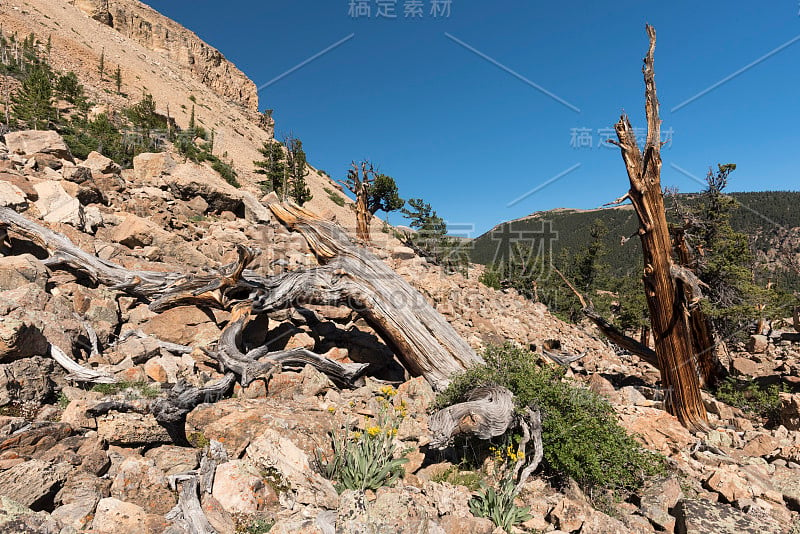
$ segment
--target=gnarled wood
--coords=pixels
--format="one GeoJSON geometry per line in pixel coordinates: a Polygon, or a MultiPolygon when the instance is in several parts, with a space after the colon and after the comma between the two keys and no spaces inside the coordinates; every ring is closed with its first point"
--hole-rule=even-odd
{"type": "Polygon", "coordinates": [[[70,358],[66,353],[56,346],[51,344],[51,357],[65,369],[70,373],[65,378],[72,380],[83,382],[109,384],[118,382],[116,378],[108,374],[88,368],[82,366],[70,358]]]}
{"type": "Polygon", "coordinates": [[[516,414],[513,395],[507,388],[500,386],[488,386],[473,389],[467,393],[463,402],[454,404],[436,412],[429,419],[429,429],[431,437],[430,446],[436,449],[444,449],[452,445],[456,437],[463,436],[486,440],[506,434],[509,430],[520,429],[523,435],[518,446],[519,459],[515,463],[512,473],[517,480],[515,491],[519,491],[526,480],[541,462],[543,455],[541,416],[539,409],[527,407],[522,415],[516,414]]]}
{"type": "Polygon", "coordinates": [[[700,394],[700,384],[693,356],[691,334],[685,308],[671,269],[673,262],[671,256],[672,244],[666,219],[660,178],[661,166],[661,149],[659,108],[654,73],[655,28],[648,25],[647,30],[650,42],[643,68],[648,129],[644,151],[640,152],[635,133],[627,116],[623,115],[615,126],[622,157],[625,164],[630,184],[628,195],[639,218],[639,231],[645,268],[643,278],[647,303],[655,341],[655,349],[661,373],[662,385],[665,390],[665,408],[689,428],[706,427],[707,415],[700,394]]]}
{"type": "Polygon", "coordinates": [[[345,303],[357,310],[396,347],[405,366],[412,374],[423,376],[438,390],[447,384],[449,376],[482,361],[446,320],[426,301],[422,295],[371,252],[353,244],[341,228],[292,203],[271,203],[270,208],[279,220],[304,236],[323,266],[317,269],[287,273],[268,282],[266,291],[254,300],[253,309],[259,311],[268,311],[286,306],[290,303],[339,304],[345,303]]]}

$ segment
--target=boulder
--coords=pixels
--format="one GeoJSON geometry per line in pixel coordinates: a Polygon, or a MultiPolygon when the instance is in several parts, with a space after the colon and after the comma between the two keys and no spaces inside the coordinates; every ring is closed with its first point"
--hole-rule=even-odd
{"type": "Polygon", "coordinates": [[[111,444],[127,446],[147,444],[149,446],[160,443],[172,443],[172,439],[167,432],[155,419],[151,414],[125,413],[113,412],[97,419],[98,436],[111,444]]]}
{"type": "Polygon", "coordinates": [[[112,241],[122,244],[130,248],[140,247],[151,245],[159,239],[164,239],[169,237],[167,233],[159,226],[147,219],[131,214],[127,214],[121,223],[115,228],[110,237],[112,241]]]}
{"type": "Polygon", "coordinates": [[[64,485],[56,496],[56,501],[61,504],[52,512],[52,517],[62,523],[78,530],[87,528],[91,522],[96,507],[101,498],[108,495],[109,481],[85,472],[76,472],[68,477],[64,485]]]}
{"type": "Polygon", "coordinates": [[[42,262],[30,254],[25,253],[17,256],[6,256],[0,257],[0,291],[11,290],[32,282],[44,290],[49,277],[49,272],[42,262]]]}
{"type": "Polygon", "coordinates": [[[13,184],[6,181],[0,181],[0,207],[7,207],[17,211],[21,211],[27,208],[28,203],[25,193],[20,188],[13,184]]]}
{"type": "Polygon", "coordinates": [[[253,514],[260,510],[269,500],[273,503],[277,502],[277,496],[270,486],[266,485],[258,470],[251,462],[244,460],[233,460],[217,466],[215,474],[212,495],[227,512],[233,514],[253,514]]]}
{"type": "Polygon", "coordinates": [[[761,519],[752,517],[728,505],[714,502],[703,499],[684,499],[679,502],[675,509],[676,525],[675,534],[777,534],[782,531],[775,523],[765,523],[761,519]]]}
{"type": "Polygon", "coordinates": [[[142,330],[160,340],[185,345],[195,345],[204,346],[219,340],[221,332],[211,318],[198,308],[193,306],[181,306],[169,309],[150,319],[143,325],[142,330]]]}
{"type": "Polygon", "coordinates": [[[56,223],[65,223],[80,229],[84,228],[84,218],[83,209],[78,199],[70,196],[59,182],[50,180],[34,184],[39,199],[34,203],[40,214],[45,222],[56,223]]]}
{"type": "Polygon", "coordinates": [[[403,246],[396,246],[391,251],[391,257],[400,260],[405,260],[412,259],[417,256],[413,249],[403,246]]]}
{"type": "Polygon", "coordinates": [[[10,152],[27,156],[39,153],[50,154],[62,159],[73,162],[73,157],[68,147],[62,137],[56,131],[42,130],[24,130],[26,131],[10,132],[5,134],[4,139],[7,146],[10,152]]]}
{"type": "Polygon", "coordinates": [[[754,361],[747,358],[738,357],[732,359],[731,366],[737,375],[757,376],[760,374],[760,366],[754,361]]]}
{"type": "Polygon", "coordinates": [[[161,517],[147,513],[143,508],[133,503],[126,502],[110,497],[102,499],[98,503],[90,532],[94,534],[153,534],[163,532],[167,524],[166,520],[161,517]]]}
{"type": "Polygon", "coordinates": [[[6,405],[13,401],[18,402],[30,402],[36,405],[41,405],[53,395],[55,385],[51,378],[54,368],[54,363],[52,359],[39,356],[24,358],[5,364],[0,364],[0,406],[6,405]]]}
{"type": "Polygon", "coordinates": [[[288,483],[291,491],[295,494],[297,502],[304,504],[310,504],[329,509],[336,509],[338,501],[338,496],[331,482],[311,469],[308,456],[288,438],[274,430],[268,429],[251,443],[247,448],[247,456],[253,463],[262,468],[272,470],[288,483]]]}
{"type": "Polygon", "coordinates": [[[11,534],[58,534],[63,531],[58,523],[45,512],[41,511],[35,512],[29,508],[22,505],[6,495],[0,495],[0,531],[11,534]]]}
{"type": "Polygon", "coordinates": [[[121,170],[119,165],[109,158],[95,151],[91,151],[88,155],[85,161],[80,165],[101,174],[106,174],[117,173],[121,170]]]}
{"type": "Polygon", "coordinates": [[[44,509],[51,506],[56,493],[61,487],[72,469],[71,465],[61,463],[54,464],[34,459],[18,464],[11,468],[0,473],[0,495],[12,497],[17,502],[36,511],[44,509]]]}
{"type": "Polygon", "coordinates": [[[224,181],[217,173],[202,165],[188,162],[176,166],[169,175],[163,176],[172,191],[183,200],[190,200],[197,196],[202,197],[208,204],[210,210],[221,212],[228,211],[237,214],[244,215],[244,208],[243,193],[233,186],[224,181]]]}
{"type": "Polygon", "coordinates": [[[171,173],[177,164],[167,152],[162,152],[158,153],[142,153],[133,158],[133,171],[135,180],[149,184],[158,184],[162,176],[171,173]]]}
{"type": "Polygon", "coordinates": [[[168,476],[186,472],[196,468],[198,465],[198,450],[193,448],[176,446],[177,445],[164,445],[148,450],[145,454],[145,458],[152,459],[157,467],[168,476]]]}
{"type": "Polygon", "coordinates": [[[709,489],[718,493],[726,502],[733,503],[741,499],[751,498],[752,494],[747,481],[730,470],[724,467],[722,467],[714,470],[711,476],[707,479],[705,484],[709,489]]]}
{"type": "Polygon", "coordinates": [[[665,479],[655,481],[643,491],[640,500],[640,511],[643,516],[647,518],[655,525],[669,531],[674,527],[675,520],[668,512],[675,506],[682,496],[682,492],[679,481],[674,477],[670,477],[665,479]]]}
{"type": "Polygon", "coordinates": [[[746,350],[751,353],[756,354],[765,353],[767,349],[769,340],[767,336],[758,334],[754,335],[751,335],[747,343],[746,350]]]}
{"type": "Polygon", "coordinates": [[[141,506],[146,512],[161,515],[166,514],[177,502],[176,493],[170,489],[164,474],[155,464],[154,460],[136,455],[131,455],[120,464],[110,490],[112,497],[141,506]]]}

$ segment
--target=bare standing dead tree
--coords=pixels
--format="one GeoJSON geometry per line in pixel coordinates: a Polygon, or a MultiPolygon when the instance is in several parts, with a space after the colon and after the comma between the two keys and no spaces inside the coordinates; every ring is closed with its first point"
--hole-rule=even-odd
{"type": "Polygon", "coordinates": [[[659,106],[656,90],[654,67],[654,54],[656,42],[656,31],[648,24],[646,28],[649,39],[649,49],[644,59],[645,105],[648,128],[644,149],[640,151],[635,133],[627,116],[623,114],[615,125],[618,141],[611,141],[619,147],[629,177],[630,189],[620,200],[630,200],[637,214],[644,261],[643,283],[655,342],[655,350],[663,386],[666,392],[665,408],[689,428],[701,428],[707,425],[707,415],[700,393],[700,382],[695,358],[692,331],[689,320],[689,305],[684,288],[694,275],[673,261],[671,238],[666,218],[660,176],[662,163],[660,153],[661,146],[659,106]]]}

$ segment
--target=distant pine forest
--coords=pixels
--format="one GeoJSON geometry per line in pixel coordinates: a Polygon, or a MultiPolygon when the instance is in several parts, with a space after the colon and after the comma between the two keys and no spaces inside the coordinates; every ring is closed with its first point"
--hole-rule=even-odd
{"type": "MultiPolygon", "coordinates": [[[[603,238],[606,253],[603,259],[609,270],[608,274],[617,277],[636,275],[641,271],[641,247],[636,233],[638,226],[636,214],[630,206],[589,211],[557,210],[536,213],[525,219],[504,223],[475,239],[471,248],[471,261],[486,265],[498,264],[504,260],[511,245],[518,240],[524,243],[534,243],[534,247],[539,253],[550,254],[557,267],[569,266],[579,252],[589,246],[592,240],[589,229],[599,219],[609,231],[603,238]]],[[[729,193],[740,204],[732,213],[731,224],[736,231],[747,234],[756,259],[756,282],[763,283],[770,281],[786,290],[800,291],[800,275],[788,266],[788,258],[800,252],[800,209],[800,191],[765,191],[729,193]]],[[[690,205],[697,200],[698,194],[680,194],[665,197],[668,219],[677,223],[675,202],[690,205]]]]}

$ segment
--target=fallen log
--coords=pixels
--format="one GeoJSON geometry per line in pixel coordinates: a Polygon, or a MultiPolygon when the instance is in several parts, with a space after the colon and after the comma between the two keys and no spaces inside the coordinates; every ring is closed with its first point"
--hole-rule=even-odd
{"type": "Polygon", "coordinates": [[[301,233],[322,264],[321,268],[285,274],[279,285],[271,287],[254,300],[254,310],[267,311],[284,307],[289,303],[354,303],[365,318],[396,348],[403,363],[412,375],[424,376],[436,390],[445,387],[451,375],[471,366],[482,363],[481,359],[422,295],[381,260],[365,248],[354,245],[342,228],[291,202],[274,203],[268,205],[278,219],[290,228],[301,233]]]}

